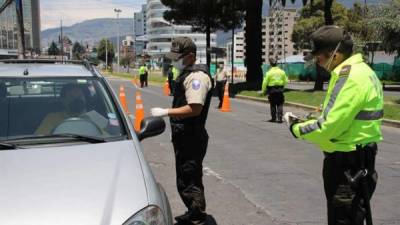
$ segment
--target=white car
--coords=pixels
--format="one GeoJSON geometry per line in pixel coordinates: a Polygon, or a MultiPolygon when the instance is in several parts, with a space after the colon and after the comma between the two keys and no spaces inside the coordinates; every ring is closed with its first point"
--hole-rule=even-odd
{"type": "Polygon", "coordinates": [[[45,60],[10,60],[0,62],[0,225],[173,225],[168,199],[161,185],[156,182],[150,168],[143,155],[140,140],[160,134],[165,130],[165,122],[159,118],[146,118],[142,123],[142,131],[135,133],[130,119],[123,111],[107,80],[89,64],[85,62],[61,62],[45,60]]]}

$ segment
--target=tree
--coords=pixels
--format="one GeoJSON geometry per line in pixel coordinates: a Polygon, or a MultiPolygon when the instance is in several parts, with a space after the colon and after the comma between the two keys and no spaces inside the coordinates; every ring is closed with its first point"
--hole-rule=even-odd
{"type": "Polygon", "coordinates": [[[134,61],[134,57],[133,54],[127,54],[121,59],[120,64],[123,65],[125,67],[127,67],[127,73],[129,73],[130,64],[134,61]]]}
{"type": "Polygon", "coordinates": [[[72,49],[73,59],[77,60],[81,60],[83,57],[84,52],[85,54],[85,49],[79,42],[75,42],[72,49]]]}
{"type": "Polygon", "coordinates": [[[246,26],[245,30],[246,48],[246,57],[245,62],[247,69],[246,80],[248,84],[248,88],[253,89],[259,89],[261,86],[263,76],[262,71],[262,11],[263,1],[261,0],[246,1],[246,26]]]}
{"type": "Polygon", "coordinates": [[[50,47],[48,49],[48,55],[50,55],[55,56],[60,54],[60,50],[57,46],[57,44],[53,41],[50,45],[50,47]]]}
{"type": "Polygon", "coordinates": [[[243,10],[231,10],[234,9],[243,9],[244,0],[238,0],[234,1],[230,0],[160,0],[164,5],[171,8],[164,13],[164,18],[168,21],[178,25],[191,25],[194,32],[195,31],[206,33],[207,51],[207,65],[210,66],[211,57],[210,53],[211,33],[221,29],[226,31],[240,26],[243,20],[243,10]]]}
{"type": "Polygon", "coordinates": [[[98,48],[97,46],[97,51],[98,59],[104,62],[106,62],[106,44],[107,46],[107,51],[108,59],[107,57],[108,63],[107,67],[108,66],[112,65],[113,60],[115,56],[114,49],[112,43],[107,39],[102,39],[100,42],[98,48]]]}
{"type": "MultiPolygon", "coordinates": [[[[292,36],[292,40],[298,50],[310,49],[310,37],[313,32],[319,27],[324,26],[324,2],[321,0],[317,0],[313,6],[309,5],[304,6],[300,12],[300,16],[295,25],[292,36]]],[[[332,8],[332,15],[335,20],[337,25],[345,27],[348,21],[347,13],[347,9],[342,5],[335,2],[332,8]]]]}
{"type": "Polygon", "coordinates": [[[400,22],[399,24],[400,18],[400,0],[393,0],[387,5],[383,5],[376,7],[372,10],[371,14],[371,18],[369,21],[374,27],[378,32],[380,39],[382,42],[381,47],[388,53],[397,53],[397,56],[400,57],[400,22]]]}

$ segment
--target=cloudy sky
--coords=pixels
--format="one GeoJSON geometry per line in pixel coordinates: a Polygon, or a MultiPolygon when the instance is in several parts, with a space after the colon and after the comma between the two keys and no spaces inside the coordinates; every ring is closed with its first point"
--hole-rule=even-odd
{"type": "Polygon", "coordinates": [[[116,16],[113,10],[114,8],[118,8],[122,10],[120,17],[133,18],[133,13],[140,10],[140,6],[146,2],[146,0],[67,0],[40,0],[41,10],[42,30],[50,28],[58,27],[62,18],[63,24],[67,26],[89,19],[100,18],[111,18],[116,16]]]}

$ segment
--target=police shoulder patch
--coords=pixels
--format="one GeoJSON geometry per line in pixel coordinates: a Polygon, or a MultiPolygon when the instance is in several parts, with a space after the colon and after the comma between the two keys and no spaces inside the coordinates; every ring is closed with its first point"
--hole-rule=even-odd
{"type": "Polygon", "coordinates": [[[351,65],[347,65],[343,66],[339,73],[339,76],[346,76],[350,74],[351,69],[351,65]]]}
{"type": "Polygon", "coordinates": [[[195,90],[199,90],[201,87],[201,82],[200,81],[195,79],[195,80],[192,81],[192,89],[195,90]]]}

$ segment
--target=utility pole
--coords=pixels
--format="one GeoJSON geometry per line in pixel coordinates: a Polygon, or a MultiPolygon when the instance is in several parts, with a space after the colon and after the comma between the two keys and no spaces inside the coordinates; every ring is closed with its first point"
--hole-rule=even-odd
{"type": "Polygon", "coordinates": [[[105,55],[106,63],[106,70],[108,70],[108,39],[104,40],[106,41],[105,47],[106,57],[105,55]]]}
{"type": "MultiPolygon", "coordinates": [[[[234,39],[235,29],[234,18],[232,18],[232,38],[231,55],[231,83],[233,86],[234,82],[234,45],[235,41],[234,39]]],[[[232,1],[232,15],[234,15],[235,5],[235,1],[233,0],[232,1]]]]}
{"type": "Polygon", "coordinates": [[[25,57],[25,41],[24,26],[23,13],[23,9],[22,0],[15,0],[16,7],[17,23],[17,29],[18,33],[17,37],[18,43],[18,58],[20,59],[24,59],[25,57]]]}
{"type": "Polygon", "coordinates": [[[116,12],[117,18],[117,26],[118,30],[117,43],[117,71],[119,74],[120,70],[119,72],[120,62],[120,35],[119,18],[119,13],[120,13],[123,11],[119,9],[114,9],[115,14],[116,12]]]}
{"type": "Polygon", "coordinates": [[[62,61],[64,60],[64,48],[63,33],[63,29],[62,20],[60,20],[60,49],[61,53],[62,61]]]}

